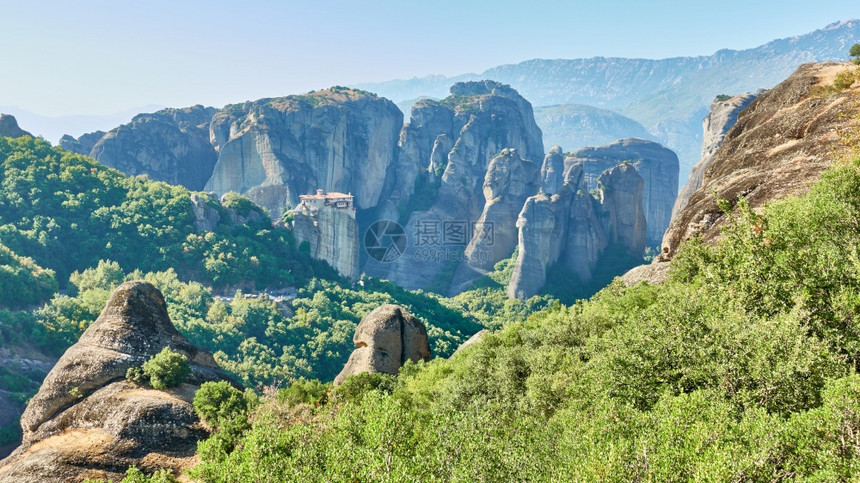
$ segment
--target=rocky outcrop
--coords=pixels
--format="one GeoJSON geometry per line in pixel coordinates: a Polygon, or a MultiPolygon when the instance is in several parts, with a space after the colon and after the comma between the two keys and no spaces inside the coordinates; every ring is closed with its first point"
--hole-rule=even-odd
{"type": "Polygon", "coordinates": [[[621,245],[631,256],[642,257],[646,244],[647,224],[642,204],[644,182],[632,165],[627,163],[623,163],[602,173],[598,180],[598,189],[597,193],[600,206],[600,215],[609,245],[621,245]]]}
{"type": "Polygon", "coordinates": [[[220,194],[233,191],[246,195],[277,219],[290,207],[297,206],[300,194],[311,193],[320,187],[326,191],[352,193],[359,209],[372,208],[378,204],[389,167],[394,165],[398,135],[403,123],[402,113],[392,102],[363,91],[335,87],[303,95],[268,99],[227,106],[214,116],[211,125],[211,141],[218,153],[218,160],[205,189],[220,194]]]}
{"type": "Polygon", "coordinates": [[[77,139],[67,134],[62,136],[59,142],[60,146],[69,151],[86,156],[90,156],[95,145],[106,133],[103,131],[94,131],[94,132],[83,134],[77,139]]]}
{"type": "Polygon", "coordinates": [[[352,205],[352,196],[335,193],[324,193],[320,189],[317,195],[305,197],[294,211],[293,232],[297,244],[308,243],[312,258],[326,261],[343,276],[351,280],[356,280],[359,275],[359,235],[355,209],[352,205]],[[344,206],[339,206],[336,199],[348,199],[348,202],[342,202],[344,206]]]}
{"type": "Polygon", "coordinates": [[[396,375],[406,360],[418,361],[431,359],[426,329],[422,323],[400,306],[387,304],[377,308],[364,317],[357,326],[353,340],[357,348],[354,350],[344,368],[334,380],[334,386],[340,385],[349,375],[361,373],[382,373],[396,375]]]}
{"type": "Polygon", "coordinates": [[[541,185],[541,190],[545,193],[551,195],[557,193],[563,184],[564,170],[564,162],[563,149],[558,145],[554,145],[544,158],[540,173],[541,185]]]}
{"type": "Polygon", "coordinates": [[[667,260],[673,258],[683,241],[698,235],[707,243],[719,238],[720,229],[726,218],[717,205],[718,198],[734,203],[742,196],[755,209],[770,200],[788,195],[802,193],[844,152],[847,133],[857,129],[858,87],[830,95],[814,95],[813,89],[831,86],[836,74],[848,68],[847,63],[804,64],[784,82],[762,94],[738,115],[737,123],[730,129],[704,173],[702,186],[692,194],[686,206],[675,216],[663,239],[661,259],[667,260]]]}
{"type": "Polygon", "coordinates": [[[149,471],[159,468],[184,469],[193,465],[197,442],[209,435],[207,429],[197,418],[191,403],[195,391],[204,381],[231,380],[218,366],[210,354],[195,347],[176,330],[169,318],[165,302],[160,292],[148,282],[127,282],[116,289],[99,317],[84,333],[76,344],[69,348],[49,373],[39,391],[29,403],[21,419],[23,443],[13,454],[0,463],[0,482],[63,482],[97,478],[121,479],[126,467],[134,465],[149,471]],[[126,371],[143,363],[166,346],[186,356],[191,364],[191,373],[183,385],[165,392],[139,387],[124,380],[126,371]]]}
{"type": "MultiPolygon", "coordinates": [[[[541,192],[526,201],[517,221],[519,230],[518,245],[518,255],[507,291],[509,297],[524,300],[539,293],[546,282],[547,269],[558,262],[578,276],[583,283],[589,280],[600,255],[609,243],[599,215],[600,205],[588,192],[582,164],[576,163],[567,168],[564,184],[559,192],[551,196],[541,192]]],[[[639,202],[641,206],[641,191],[639,202]]]]}
{"type": "Polygon", "coordinates": [[[487,329],[483,329],[476,333],[467,340],[461,344],[451,356],[449,359],[452,358],[462,351],[480,342],[489,331],[487,329]]]}
{"type": "MultiPolygon", "coordinates": [[[[457,83],[451,87],[451,95],[441,101],[421,100],[413,107],[410,124],[404,128],[398,164],[411,173],[426,172],[427,184],[434,186],[436,191],[429,206],[422,206],[405,220],[406,234],[409,238],[406,252],[391,264],[369,260],[364,272],[388,279],[409,289],[431,288],[444,293],[450,289],[453,277],[471,238],[470,230],[482,215],[486,202],[483,186],[491,159],[506,148],[513,148],[524,160],[535,161],[543,158],[541,134],[534,121],[531,105],[508,86],[491,81],[457,83]]],[[[393,186],[407,186],[398,179],[387,181],[393,186]]]]}
{"type": "Polygon", "coordinates": [[[649,245],[655,246],[659,244],[670,221],[674,202],[678,191],[679,159],[672,151],[656,143],[640,139],[631,138],[619,140],[606,146],[584,148],[574,152],[564,160],[566,166],[576,163],[582,163],[585,171],[588,190],[597,188],[597,178],[606,170],[623,162],[628,162],[634,166],[644,181],[643,198],[643,207],[648,226],[647,241],[649,245]]]}
{"type": "Polygon", "coordinates": [[[737,122],[738,114],[742,111],[756,98],[756,94],[746,93],[723,100],[715,100],[711,105],[709,114],[703,119],[703,138],[701,159],[691,170],[687,182],[679,192],[672,210],[673,218],[685,207],[691,195],[701,187],[705,171],[729,129],[737,122]]]}
{"type": "Polygon", "coordinates": [[[516,221],[526,199],[536,193],[539,188],[539,168],[535,163],[522,159],[514,149],[505,149],[491,160],[486,173],[483,186],[483,194],[486,201],[483,211],[472,229],[472,236],[464,252],[464,261],[459,265],[452,284],[451,293],[456,294],[468,289],[472,282],[492,270],[497,262],[510,256],[518,244],[518,231],[516,227],[516,221]]]}
{"type": "Polygon", "coordinates": [[[628,287],[632,286],[640,282],[647,282],[651,284],[661,284],[668,280],[669,274],[670,262],[665,262],[655,261],[654,263],[641,265],[633,268],[620,277],[623,284],[628,287]]]}
{"type": "Polygon", "coordinates": [[[14,138],[24,136],[28,136],[32,137],[32,134],[20,128],[15,117],[7,114],[0,114],[0,137],[9,137],[14,138]]]}
{"type": "Polygon", "coordinates": [[[210,176],[216,160],[216,152],[209,142],[209,124],[216,108],[197,106],[178,109],[171,108],[148,114],[140,114],[134,117],[131,122],[105,133],[87,152],[87,148],[98,133],[85,134],[76,140],[65,135],[60,144],[67,149],[91,156],[104,165],[117,169],[128,175],[145,174],[152,179],[183,186],[193,190],[201,190],[210,176]]]}

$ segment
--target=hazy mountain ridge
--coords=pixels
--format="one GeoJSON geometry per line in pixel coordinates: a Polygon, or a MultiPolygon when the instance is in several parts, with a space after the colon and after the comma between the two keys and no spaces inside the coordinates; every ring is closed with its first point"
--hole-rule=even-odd
{"type": "Polygon", "coordinates": [[[454,77],[436,76],[355,85],[398,102],[423,96],[444,97],[446,87],[458,79],[491,79],[511,85],[535,106],[570,104],[586,104],[616,111],[641,123],[663,144],[677,152],[681,161],[681,182],[685,181],[690,168],[698,160],[702,137],[700,124],[715,96],[721,94],[738,94],[771,87],[785,79],[800,65],[804,63],[846,59],[848,49],[860,36],[860,20],[853,19],[832,24],[807,34],[775,40],[754,48],[739,50],[720,50],[709,56],[667,58],[658,60],[646,59],[594,57],[586,59],[534,59],[514,64],[498,66],[477,74],[466,74],[454,77]]]}

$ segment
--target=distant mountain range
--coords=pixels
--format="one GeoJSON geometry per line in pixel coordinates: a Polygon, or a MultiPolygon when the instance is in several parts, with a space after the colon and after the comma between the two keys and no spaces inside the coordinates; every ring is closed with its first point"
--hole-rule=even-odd
{"type": "MultiPolygon", "coordinates": [[[[472,73],[451,77],[436,75],[418,78],[355,85],[400,103],[405,100],[426,97],[440,98],[445,96],[450,85],[465,80],[491,79],[511,85],[535,106],[559,106],[567,104],[583,104],[610,110],[628,117],[640,123],[658,140],[677,152],[681,161],[681,178],[683,183],[691,166],[699,159],[702,139],[701,122],[715,96],[722,94],[737,94],[771,87],[785,79],[801,64],[829,60],[847,60],[847,52],[852,44],[860,41],[860,20],[853,19],[832,24],[811,33],[772,41],[758,47],[742,50],[721,50],[709,56],[667,58],[661,60],[598,57],[587,59],[533,59],[516,64],[497,66],[479,74],[472,73]]],[[[539,127],[552,133],[555,128],[552,124],[538,120],[539,127]]],[[[566,151],[581,147],[562,145],[566,151]]],[[[636,135],[632,133],[618,133],[623,137],[636,135]]],[[[543,120],[551,120],[554,116],[544,116],[543,120]]]]}

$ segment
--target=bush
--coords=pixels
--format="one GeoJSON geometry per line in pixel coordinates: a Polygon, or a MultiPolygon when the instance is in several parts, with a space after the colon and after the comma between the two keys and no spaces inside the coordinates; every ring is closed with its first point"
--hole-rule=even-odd
{"type": "Polygon", "coordinates": [[[229,421],[247,415],[248,404],[243,394],[226,381],[205,382],[195,394],[193,404],[198,416],[210,426],[217,428],[229,421]]]}
{"type": "Polygon", "coordinates": [[[838,89],[843,90],[847,89],[853,85],[855,81],[855,73],[849,70],[850,71],[844,71],[837,74],[834,81],[834,86],[838,89]]]}
{"type": "Polygon", "coordinates": [[[142,365],[142,372],[149,377],[149,382],[154,389],[163,390],[177,386],[183,382],[191,372],[187,357],[171,350],[169,347],[165,347],[162,351],[154,356],[142,365]]]}

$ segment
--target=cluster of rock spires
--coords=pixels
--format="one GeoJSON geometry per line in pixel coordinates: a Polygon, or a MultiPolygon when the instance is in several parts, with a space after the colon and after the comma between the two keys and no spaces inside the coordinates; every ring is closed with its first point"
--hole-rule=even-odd
{"type": "MultiPolygon", "coordinates": [[[[138,174],[223,195],[231,190],[246,195],[277,219],[295,206],[294,228],[297,240],[309,242],[312,256],[327,261],[347,278],[355,279],[362,272],[390,280],[408,289],[424,288],[450,294],[460,293],[523,245],[517,224],[529,197],[559,194],[572,164],[582,165],[583,185],[572,185],[553,210],[580,210],[578,223],[568,223],[569,213],[556,213],[559,221],[549,236],[565,236],[551,243],[568,248],[548,257],[551,264],[561,260],[586,282],[605,247],[619,240],[637,240],[627,244],[632,253],[639,251],[639,235],[624,230],[645,230],[645,241],[656,246],[669,220],[678,178],[677,156],[651,141],[627,139],[599,148],[582,149],[565,158],[560,148],[553,149],[542,167],[543,141],[530,104],[510,87],[490,80],[453,84],[450,96],[440,101],[422,99],[413,106],[409,122],[404,125],[401,111],[388,100],[363,91],[337,87],[300,96],[267,99],[215,109],[198,106],[139,115],[130,123],[103,134],[95,133],[76,139],[64,136],[61,145],[130,174],[138,174]],[[391,220],[402,225],[407,241],[404,253],[383,262],[360,254],[361,235],[376,220],[391,220]],[[299,204],[300,197],[316,191],[350,193],[359,216],[299,204]],[[619,174],[605,178],[598,200],[590,196],[603,172],[627,161],[644,181],[643,189],[619,174]],[[642,205],[646,223],[627,221],[642,205]],[[638,191],[630,196],[604,195],[614,189],[638,191]]],[[[531,289],[517,289],[510,293],[535,294],[531,289]]],[[[526,286],[541,286],[542,282],[533,279],[526,286]]],[[[532,270],[524,269],[521,276],[528,277],[532,270]]]]}
{"type": "Polygon", "coordinates": [[[220,369],[210,354],[197,348],[178,332],[170,321],[162,294],[148,282],[127,282],[116,289],[98,319],[86,330],[77,343],[68,349],[47,376],[39,391],[30,402],[21,418],[23,441],[20,447],[0,463],[0,482],[63,482],[90,479],[120,479],[131,464],[147,471],[163,468],[179,471],[194,465],[197,442],[209,436],[209,430],[198,418],[191,403],[195,392],[205,381],[232,380],[228,374],[220,369]],[[182,385],[166,392],[136,386],[125,380],[126,371],[143,363],[166,347],[186,356],[190,362],[191,374],[182,385]]]}

